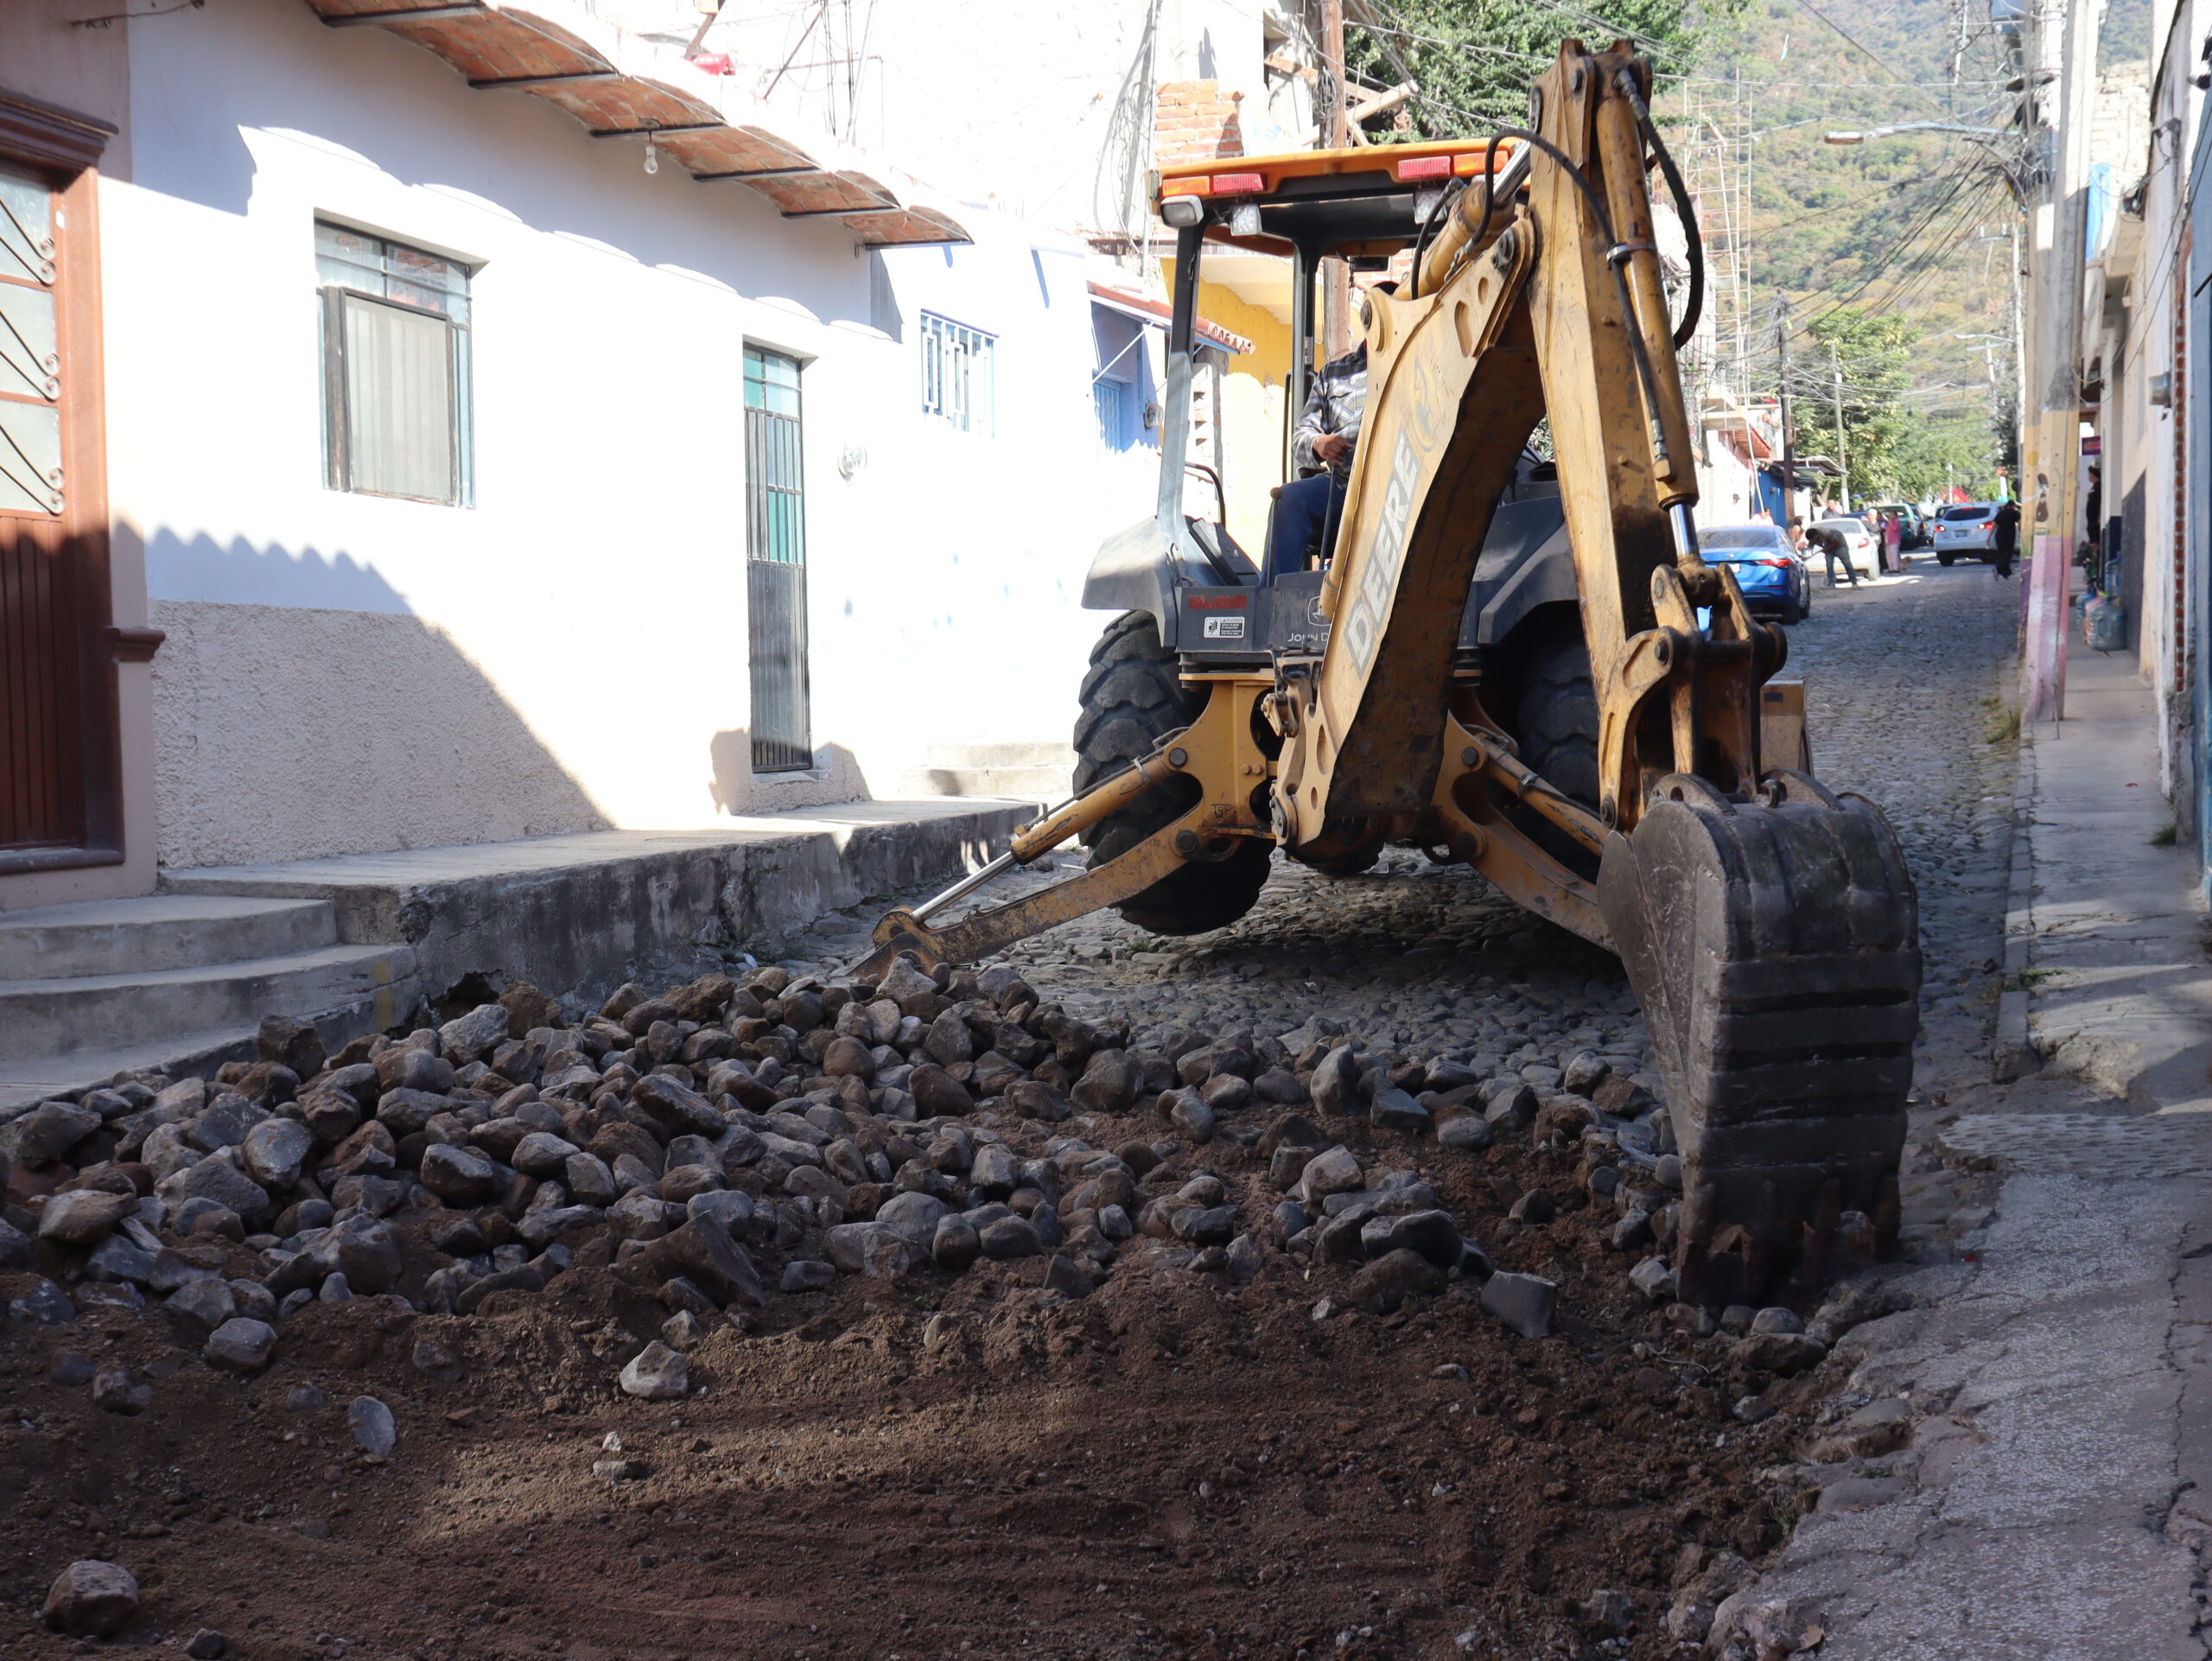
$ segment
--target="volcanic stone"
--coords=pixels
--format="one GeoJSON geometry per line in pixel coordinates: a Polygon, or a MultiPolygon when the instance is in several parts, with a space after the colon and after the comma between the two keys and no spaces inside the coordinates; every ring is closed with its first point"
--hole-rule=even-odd
{"type": "Polygon", "coordinates": [[[315,1142],[305,1125],[287,1118],[271,1118],[250,1130],[240,1145],[240,1155],[247,1171],[256,1181],[272,1190],[288,1190],[296,1184],[315,1142]]]}
{"type": "Polygon", "coordinates": [[[917,1245],[927,1249],[934,1238],[940,1221],[947,1214],[945,1202],[933,1195],[915,1191],[895,1193],[877,1210],[875,1220],[896,1230],[917,1245]]]}
{"type": "Polygon", "coordinates": [[[242,1219],[257,1221],[270,1216],[273,1209],[268,1193],[222,1155],[212,1155],[163,1179],[156,1187],[156,1193],[174,1209],[195,1198],[207,1199],[238,1214],[242,1219]]]}
{"type": "Polygon", "coordinates": [[[67,1103],[50,1102],[41,1104],[9,1126],[15,1145],[14,1157],[26,1165],[42,1165],[60,1158],[74,1145],[99,1127],[102,1122],[98,1112],[67,1103]]]}
{"type": "MultiPolygon", "coordinates": [[[[378,1398],[365,1395],[353,1397],[347,1410],[347,1424],[358,1446],[373,1457],[388,1457],[396,1444],[398,1429],[391,1409],[378,1398]]],[[[496,1010],[498,1005],[484,1006],[496,1010]]]]}
{"type": "Polygon", "coordinates": [[[688,1363],[684,1356],[656,1340],[624,1366],[619,1377],[620,1389],[630,1396],[647,1400],[681,1400],[688,1392],[688,1363]]]}
{"type": "Polygon", "coordinates": [[[91,1189],[53,1195],[39,1215],[38,1238],[66,1245],[90,1246],[104,1238],[136,1209],[138,1196],[116,1194],[91,1189]]]}
{"type": "Polygon", "coordinates": [[[976,1229],[957,1213],[941,1216],[931,1236],[931,1254],[938,1266],[956,1274],[970,1267],[981,1254],[981,1243],[976,1229]]]}
{"type": "Polygon", "coordinates": [[[474,1149],[437,1143],[423,1150],[418,1176],[423,1187],[451,1205],[465,1207],[478,1205],[491,1198],[500,1187],[497,1169],[488,1156],[474,1149]]]}
{"type": "Polygon", "coordinates": [[[826,1231],[823,1244],[833,1263],[843,1272],[881,1279],[893,1279],[917,1266],[923,1255],[919,1247],[905,1235],[881,1222],[870,1221],[836,1225],[826,1231]]]}
{"type": "Polygon", "coordinates": [[[1446,1273],[1414,1251],[1400,1248],[1367,1264],[1352,1280],[1347,1292],[1352,1302],[1373,1314],[1388,1314],[1396,1309],[1408,1296],[1431,1296],[1444,1291],[1446,1273]]]}
{"type": "Polygon", "coordinates": [[[977,1232],[982,1254],[997,1260],[1010,1260],[1039,1255],[1043,1247],[1035,1227],[1029,1220],[1011,1214],[989,1223],[977,1232]]]}
{"type": "Polygon", "coordinates": [[[766,1302],[760,1277],[749,1257],[726,1228],[710,1218],[691,1218],[646,1248],[645,1257],[658,1275],[683,1276],[697,1283],[723,1304],[741,1301],[757,1307],[766,1302]]]}
{"type": "Polygon", "coordinates": [[[1497,1271],[1484,1282],[1479,1299],[1481,1308],[1522,1337],[1535,1338],[1548,1335],[1558,1295],[1555,1283],[1535,1276],[1497,1271]]]}
{"type": "Polygon", "coordinates": [[[245,1317],[234,1317],[217,1327],[208,1337],[203,1352],[211,1363],[226,1370],[245,1374],[257,1373],[268,1365],[277,1338],[274,1328],[264,1321],[245,1317]]]}
{"type": "Polygon", "coordinates": [[[140,1591],[136,1579],[124,1567],[110,1562],[86,1559],[73,1562],[51,1583],[41,1612],[48,1627],[83,1637],[105,1637],[118,1632],[137,1614],[140,1591]]]}

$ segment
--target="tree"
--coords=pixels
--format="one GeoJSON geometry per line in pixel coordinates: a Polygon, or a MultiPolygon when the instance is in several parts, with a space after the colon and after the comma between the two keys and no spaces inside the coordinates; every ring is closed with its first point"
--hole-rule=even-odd
{"type": "Polygon", "coordinates": [[[1921,500],[1937,494],[1952,480],[1969,487],[1989,475],[1994,460],[1987,421],[1967,416],[1931,419],[1910,400],[1913,361],[1924,331],[1900,317],[1840,307],[1815,320],[1806,329],[1814,347],[1793,356],[1793,390],[1802,445],[1815,449],[1833,448],[1839,372],[1849,484],[1854,500],[1921,500]]]}
{"type": "Polygon", "coordinates": [[[1609,46],[1615,36],[1630,38],[1661,74],[1685,68],[1708,26],[1737,16],[1747,0],[1593,0],[1570,5],[1561,0],[1352,0],[1346,7],[1346,68],[1361,80],[1389,86],[1410,80],[1420,90],[1409,105],[1413,130],[1407,137],[1477,137],[1496,124],[1525,124],[1529,118],[1529,88],[1571,35],[1596,48],[1609,46]]]}

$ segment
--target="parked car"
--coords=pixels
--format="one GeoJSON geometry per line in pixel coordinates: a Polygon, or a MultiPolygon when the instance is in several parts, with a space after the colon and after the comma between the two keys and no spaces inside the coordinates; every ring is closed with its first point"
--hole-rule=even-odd
{"type": "Polygon", "coordinates": [[[1729,564],[1754,616],[1770,616],[1789,626],[1804,620],[1812,607],[1812,585],[1804,560],[1793,549],[1784,531],[1772,525],[1739,524],[1700,528],[1699,541],[1707,563],[1729,564]]]}
{"type": "Polygon", "coordinates": [[[1967,554],[1986,561],[1993,552],[1994,520],[1999,504],[1992,502],[1948,505],[1939,510],[1933,540],[1938,563],[1948,567],[1959,555],[1967,554]]]}
{"type": "MultiPolygon", "coordinates": [[[[1864,519],[1855,517],[1839,517],[1815,521],[1811,528],[1829,531],[1842,538],[1848,562],[1859,576],[1871,576],[1880,570],[1881,562],[1879,546],[1864,519]]],[[[1825,560],[1819,562],[1825,571],[1825,560]]]]}
{"type": "Polygon", "coordinates": [[[1924,518],[1917,509],[1910,504],[1897,502],[1884,502],[1872,505],[1872,511],[1878,517],[1895,513],[1902,521],[1901,552],[1928,545],[1928,529],[1924,518]]]}

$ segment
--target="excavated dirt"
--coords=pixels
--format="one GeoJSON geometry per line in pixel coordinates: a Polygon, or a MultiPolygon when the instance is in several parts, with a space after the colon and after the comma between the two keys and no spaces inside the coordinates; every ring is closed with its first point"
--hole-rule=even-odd
{"type": "MultiPolygon", "coordinates": [[[[1469,1155],[1376,1132],[1359,1154],[1417,1166],[1502,1269],[1546,1275],[1561,1288],[1552,1334],[1523,1340],[1478,1309],[1470,1282],[1384,1316],[1314,1308],[1343,1298],[1351,1270],[1274,1254],[1250,1283],[1134,1257],[1079,1301],[1041,1290],[1042,1258],[887,1281],[854,1276],[717,1327],[690,1352],[692,1397],[651,1403],[620,1395],[615,1373],[668,1316],[651,1295],[581,1266],[539,1294],[496,1293],[473,1318],[419,1314],[391,1297],[310,1306],[287,1318],[275,1365],[251,1379],[214,1371],[165,1312],[93,1308],[69,1327],[8,1327],[0,1371],[0,1564],[13,1613],[0,1656],[85,1652],[35,1624],[47,1583],[72,1558],[111,1558],[139,1576],[145,1602],[117,1646],[182,1645],[209,1627],[245,1658],[564,1656],[663,1661],[687,1657],[1662,1656],[1675,1592],[1722,1552],[1758,1558],[1779,1541],[1789,1501],[1758,1477],[1802,1441],[1815,1382],[1731,1371],[1727,1337],[1687,1338],[1633,1290],[1605,1241],[1610,1204],[1525,1228],[1503,1215],[1516,1191],[1540,1186],[1576,1205],[1576,1160],[1518,1144],[1469,1155]],[[155,1393],[139,1416],[97,1411],[81,1359],[126,1362],[155,1393]],[[399,1438],[388,1461],[361,1454],[346,1417],[360,1393],[391,1408],[399,1438]],[[1777,1416],[1746,1426],[1728,1407],[1761,1387],[1777,1416]]],[[[1255,1154],[1220,1143],[1179,1153],[1170,1168],[1249,1178],[1265,1169],[1255,1154]]]]}

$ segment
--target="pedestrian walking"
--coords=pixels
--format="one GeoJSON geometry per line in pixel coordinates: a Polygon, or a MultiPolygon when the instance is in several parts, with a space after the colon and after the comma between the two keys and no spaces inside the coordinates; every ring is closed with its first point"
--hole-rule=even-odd
{"type": "Polygon", "coordinates": [[[1993,545],[1996,578],[2009,579],[2012,574],[2012,566],[2018,551],[2020,512],[2018,503],[2008,497],[1999,506],[1993,519],[1993,545]]]}
{"type": "Polygon", "coordinates": [[[1894,512],[1884,514],[1882,524],[1882,561],[1885,572],[1891,575],[1902,575],[1904,569],[1902,552],[1903,531],[1901,516],[1894,512]]]}

